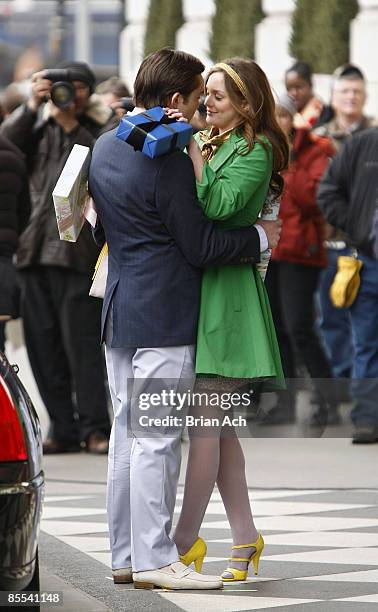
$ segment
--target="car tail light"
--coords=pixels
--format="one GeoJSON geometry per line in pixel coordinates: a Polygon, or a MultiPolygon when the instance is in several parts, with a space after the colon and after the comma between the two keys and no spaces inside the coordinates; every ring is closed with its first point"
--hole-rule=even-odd
{"type": "Polygon", "coordinates": [[[2,377],[0,375],[0,461],[25,461],[27,457],[24,435],[15,404],[2,377]]]}

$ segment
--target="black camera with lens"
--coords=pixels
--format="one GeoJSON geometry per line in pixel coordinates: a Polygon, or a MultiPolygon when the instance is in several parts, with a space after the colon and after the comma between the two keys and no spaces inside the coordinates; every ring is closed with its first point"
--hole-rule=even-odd
{"type": "Polygon", "coordinates": [[[65,109],[73,103],[75,98],[75,89],[72,82],[77,80],[79,81],[83,81],[83,73],[79,70],[68,68],[58,68],[56,69],[48,69],[44,71],[43,78],[47,79],[53,82],[51,89],[50,96],[54,105],[61,109],[65,109]]]}

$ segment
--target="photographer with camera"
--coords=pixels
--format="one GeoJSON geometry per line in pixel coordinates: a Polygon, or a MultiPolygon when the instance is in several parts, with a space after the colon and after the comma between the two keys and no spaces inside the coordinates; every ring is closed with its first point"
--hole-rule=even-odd
{"type": "Polygon", "coordinates": [[[21,314],[23,318],[26,348],[37,385],[50,417],[51,425],[48,439],[44,445],[44,453],[79,451],[83,442],[90,453],[107,453],[110,426],[104,383],[103,363],[99,338],[101,307],[101,301],[88,296],[92,273],[98,254],[88,226],[84,226],[76,243],[60,241],[56,221],[52,192],[72,148],[76,144],[92,147],[96,138],[110,117],[111,111],[92,97],[95,81],[94,74],[87,64],[80,62],[69,62],[57,69],[38,72],[32,76],[32,91],[30,99],[15,111],[1,126],[2,132],[26,154],[32,201],[32,212],[29,222],[20,239],[17,258],[21,281],[21,314]]]}

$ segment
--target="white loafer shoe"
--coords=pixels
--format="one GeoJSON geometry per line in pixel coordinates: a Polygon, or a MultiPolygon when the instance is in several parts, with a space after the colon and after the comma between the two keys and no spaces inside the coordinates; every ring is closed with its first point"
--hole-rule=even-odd
{"type": "Polygon", "coordinates": [[[113,580],[115,584],[125,584],[132,583],[133,581],[132,569],[131,567],[129,568],[124,568],[113,570],[112,569],[113,580]]]}
{"type": "Polygon", "coordinates": [[[152,570],[137,572],[133,572],[134,588],[145,589],[152,589],[156,587],[161,588],[177,589],[199,590],[222,589],[223,583],[220,577],[213,576],[197,573],[178,561],[162,568],[152,570]]]}

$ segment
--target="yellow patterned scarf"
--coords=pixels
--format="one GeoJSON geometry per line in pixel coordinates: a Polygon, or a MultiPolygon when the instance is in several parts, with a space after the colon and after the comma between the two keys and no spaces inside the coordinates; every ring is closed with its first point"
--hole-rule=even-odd
{"type": "Polygon", "coordinates": [[[221,134],[218,133],[217,128],[212,127],[210,132],[206,131],[200,132],[199,135],[200,138],[204,143],[202,147],[202,156],[205,161],[210,161],[214,156],[217,151],[224,142],[229,139],[233,131],[243,123],[243,122],[226,131],[221,134]]]}

